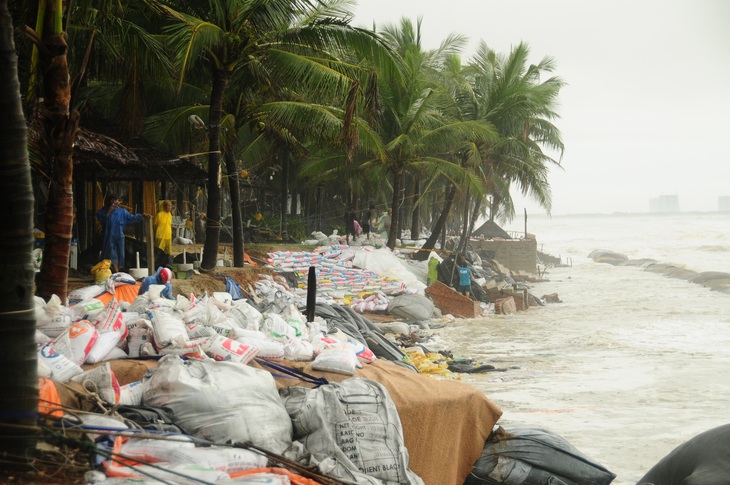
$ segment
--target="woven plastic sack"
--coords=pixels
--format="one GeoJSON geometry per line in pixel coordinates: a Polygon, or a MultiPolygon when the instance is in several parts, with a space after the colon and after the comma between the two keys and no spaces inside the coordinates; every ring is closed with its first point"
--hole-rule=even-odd
{"type": "Polygon", "coordinates": [[[175,415],[177,424],[189,434],[220,443],[250,441],[255,445],[277,453],[284,451],[291,443],[292,428],[287,412],[277,391],[275,381],[269,372],[237,363],[194,360],[184,361],[175,355],[168,355],[160,359],[158,367],[147,382],[143,402],[148,405],[169,407],[175,415]]]}
{"type": "Polygon", "coordinates": [[[374,381],[362,378],[353,378],[337,383],[332,383],[313,389],[298,387],[284,388],[280,391],[294,426],[295,438],[303,444],[306,449],[318,463],[321,470],[328,469],[328,474],[349,483],[368,484],[396,483],[414,485],[423,483],[422,479],[408,468],[409,456],[403,440],[403,430],[395,405],[385,387],[374,381]]]}

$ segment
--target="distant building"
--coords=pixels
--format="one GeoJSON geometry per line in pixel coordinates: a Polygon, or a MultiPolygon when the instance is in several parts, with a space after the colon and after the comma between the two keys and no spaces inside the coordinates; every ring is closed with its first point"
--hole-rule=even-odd
{"type": "Polygon", "coordinates": [[[650,212],[655,213],[680,213],[678,195],[663,195],[658,197],[650,199],[650,212]]]}
{"type": "Polygon", "coordinates": [[[720,196],[718,199],[718,211],[723,212],[730,212],[730,196],[720,196]]]}

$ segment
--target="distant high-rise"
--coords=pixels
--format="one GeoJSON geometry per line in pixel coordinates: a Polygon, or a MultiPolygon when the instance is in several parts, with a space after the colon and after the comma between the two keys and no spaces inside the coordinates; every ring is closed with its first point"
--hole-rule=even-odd
{"type": "Polygon", "coordinates": [[[678,195],[662,195],[655,198],[650,199],[650,212],[655,213],[676,213],[680,212],[679,205],[678,195]]]}
{"type": "Polygon", "coordinates": [[[720,196],[718,199],[718,211],[723,212],[730,212],[730,196],[720,196]]]}

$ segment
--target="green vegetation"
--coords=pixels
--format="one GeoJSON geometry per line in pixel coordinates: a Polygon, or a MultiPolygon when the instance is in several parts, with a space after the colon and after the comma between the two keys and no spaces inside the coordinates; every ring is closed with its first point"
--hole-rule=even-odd
{"type": "MultiPolygon", "coordinates": [[[[393,247],[400,230],[409,229],[416,238],[424,227],[432,233],[426,245],[433,248],[443,232],[461,229],[465,235],[480,215],[509,220],[514,216],[513,191],[521,191],[550,211],[549,167],[558,166],[563,148],[555,106],[563,83],[558,77],[547,77],[555,67],[551,58],[530,66],[527,45],[519,44],[506,55],[498,54],[482,42],[474,56],[464,62],[460,56],[467,40],[457,33],[447,37],[438,48],[429,51],[422,46],[421,20],[402,19],[400,23],[367,30],[351,26],[351,2],[339,0],[233,0],[158,0],[47,2],[14,3],[14,23],[27,28],[16,30],[25,113],[34,113],[40,98],[48,99],[54,80],[41,80],[43,61],[41,6],[56,18],[47,30],[67,32],[70,85],[69,112],[91,119],[101,117],[118,127],[121,140],[137,135],[172,154],[193,153],[191,160],[207,170],[205,260],[202,267],[213,267],[222,223],[231,226],[235,266],[243,265],[244,223],[262,214],[279,234],[300,236],[342,225],[342,214],[349,205],[364,212],[372,201],[380,214],[388,207],[394,211],[388,245],[393,247]]],[[[36,179],[52,178],[58,158],[44,146],[29,147],[36,179]]],[[[69,239],[61,237],[56,242],[65,248],[69,239]]]]}

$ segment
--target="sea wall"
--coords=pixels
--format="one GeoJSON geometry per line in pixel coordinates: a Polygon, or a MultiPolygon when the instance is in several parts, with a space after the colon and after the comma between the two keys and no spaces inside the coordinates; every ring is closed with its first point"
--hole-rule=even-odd
{"type": "Polygon", "coordinates": [[[482,250],[495,253],[493,258],[512,271],[522,271],[533,274],[537,273],[537,241],[533,239],[525,240],[471,240],[470,244],[474,250],[478,252],[482,250]]]}

